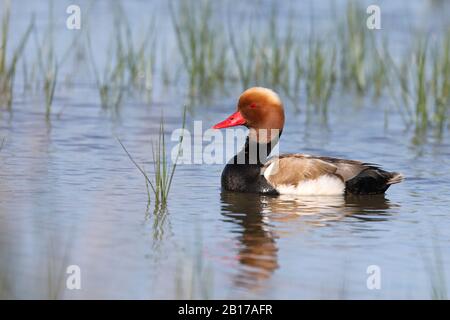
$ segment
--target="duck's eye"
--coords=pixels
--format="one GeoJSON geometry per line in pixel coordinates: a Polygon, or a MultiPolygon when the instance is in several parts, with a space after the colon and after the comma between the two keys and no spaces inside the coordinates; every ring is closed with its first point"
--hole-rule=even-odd
{"type": "Polygon", "coordinates": [[[251,103],[249,107],[253,109],[254,109],[258,106],[254,103],[252,103],[252,105],[251,103]]]}

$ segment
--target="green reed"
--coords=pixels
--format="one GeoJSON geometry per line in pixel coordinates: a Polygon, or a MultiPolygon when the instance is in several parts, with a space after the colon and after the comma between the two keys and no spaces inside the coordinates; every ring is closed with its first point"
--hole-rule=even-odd
{"type": "Polygon", "coordinates": [[[333,91],[336,79],[336,71],[335,67],[336,61],[336,49],[332,48],[331,55],[326,54],[323,44],[319,41],[318,41],[311,45],[309,49],[310,51],[308,57],[308,71],[306,87],[308,104],[315,106],[317,111],[321,111],[326,117],[328,103],[331,97],[332,91],[333,91]]]}
{"type": "Polygon", "coordinates": [[[381,97],[388,83],[388,77],[389,71],[386,63],[384,62],[388,59],[386,55],[389,49],[388,46],[388,42],[386,38],[384,38],[380,46],[377,44],[374,36],[371,36],[371,49],[376,53],[371,56],[372,62],[372,66],[369,77],[369,80],[372,84],[374,97],[377,99],[381,97]]]}
{"type": "Polygon", "coordinates": [[[239,39],[238,34],[242,34],[242,30],[236,31],[228,22],[229,36],[229,42],[240,81],[243,89],[245,89],[253,85],[265,86],[280,90],[287,95],[293,94],[293,87],[292,83],[294,79],[297,81],[297,89],[299,85],[299,76],[298,69],[291,70],[291,66],[294,62],[296,58],[300,59],[296,54],[301,54],[296,40],[293,33],[293,18],[292,16],[287,19],[288,23],[285,29],[281,29],[279,16],[275,6],[273,6],[271,12],[268,25],[264,31],[259,33],[254,33],[251,25],[250,25],[245,39],[239,39]]]}
{"type": "Polygon", "coordinates": [[[402,57],[401,62],[395,62],[387,51],[385,64],[387,69],[386,75],[388,84],[386,87],[394,103],[400,111],[407,126],[415,129],[414,143],[420,143],[429,129],[433,129],[437,137],[441,138],[448,119],[450,108],[449,94],[450,90],[450,77],[448,73],[450,69],[449,48],[449,32],[442,37],[430,39],[420,35],[414,39],[416,43],[408,50],[409,54],[402,57]]]}
{"type": "Polygon", "coordinates": [[[102,108],[105,109],[110,109],[118,113],[123,100],[126,94],[131,95],[142,96],[146,102],[151,103],[152,97],[155,65],[156,61],[156,44],[155,19],[151,19],[148,28],[138,44],[134,39],[134,35],[130,23],[121,6],[116,2],[113,8],[113,28],[114,32],[111,38],[106,55],[105,63],[100,69],[96,62],[91,41],[88,34],[88,47],[91,64],[102,108]]]}
{"type": "Polygon", "coordinates": [[[40,75],[39,81],[42,85],[42,88],[44,92],[46,116],[46,121],[50,120],[52,106],[58,75],[58,61],[56,57],[54,44],[53,15],[53,2],[49,1],[49,11],[48,24],[42,42],[40,41],[36,30],[34,33],[35,37],[35,42],[37,49],[37,64],[40,75]]]}
{"type": "MultiPolygon", "coordinates": [[[[375,99],[387,95],[391,97],[408,126],[413,124],[417,131],[426,131],[429,125],[443,128],[448,114],[449,80],[448,45],[444,46],[445,50],[438,48],[436,55],[429,56],[427,48],[415,48],[413,57],[401,57],[399,66],[391,57],[388,38],[377,39],[375,30],[369,30],[366,25],[366,12],[355,1],[349,1],[344,19],[338,22],[338,38],[319,39],[313,32],[308,42],[301,41],[293,32],[292,17],[284,18],[287,23],[284,29],[280,27],[281,18],[277,13],[276,5],[272,7],[270,17],[265,25],[255,27],[249,24],[247,32],[235,29],[228,20],[228,37],[224,37],[223,25],[211,21],[211,5],[207,2],[200,2],[190,6],[185,3],[180,5],[179,12],[186,12],[186,16],[176,15],[172,4],[171,11],[181,57],[190,81],[190,88],[200,88],[198,79],[206,79],[205,70],[213,71],[204,58],[209,44],[215,42],[215,46],[229,48],[231,58],[223,66],[224,81],[233,81],[237,76],[243,89],[256,85],[271,87],[281,93],[291,101],[297,110],[300,93],[306,92],[307,105],[312,106],[323,115],[327,116],[329,103],[335,88],[353,88],[358,95],[364,95],[370,92],[375,99]],[[429,88],[433,86],[434,111],[432,112],[429,88]],[[430,72],[434,82],[430,83],[430,72]],[[430,63],[435,66],[430,70],[430,63]]],[[[213,81],[208,81],[210,89],[218,85],[213,81]]]]}
{"type": "Polygon", "coordinates": [[[212,90],[212,88],[223,85],[225,78],[227,61],[226,46],[223,34],[214,22],[213,18],[211,2],[182,1],[176,9],[171,1],[170,8],[171,19],[175,32],[178,47],[184,68],[188,75],[190,94],[194,96],[201,94],[206,94],[212,90]]]}
{"type": "Polygon", "coordinates": [[[94,54],[92,48],[91,42],[88,35],[88,46],[91,64],[95,79],[95,81],[99,95],[101,105],[103,109],[107,109],[111,108],[117,112],[120,106],[124,92],[125,70],[126,59],[123,50],[121,40],[118,41],[115,47],[115,50],[110,47],[107,54],[106,63],[101,73],[100,72],[95,61],[94,54]],[[115,52],[115,57],[111,54],[115,52]]]}
{"type": "Polygon", "coordinates": [[[249,29],[249,35],[246,46],[238,46],[235,39],[234,30],[233,32],[229,26],[230,31],[229,34],[229,41],[230,45],[237,68],[238,72],[238,76],[241,83],[242,90],[249,88],[254,81],[255,76],[254,75],[258,73],[260,63],[259,59],[255,56],[257,52],[256,45],[256,37],[252,35],[251,29],[249,29]]]}
{"type": "Polygon", "coordinates": [[[431,84],[434,100],[434,114],[433,119],[437,126],[439,134],[440,132],[441,134],[447,118],[448,120],[450,105],[450,28],[446,34],[444,40],[436,46],[433,53],[433,67],[431,84]]]}
{"type": "MultiPolygon", "coordinates": [[[[179,141],[179,146],[176,157],[171,166],[167,159],[167,146],[165,138],[164,125],[164,121],[161,117],[157,142],[152,141],[152,157],[153,167],[152,178],[150,178],[148,173],[144,170],[143,166],[139,165],[128,151],[119,138],[118,141],[131,161],[142,174],[145,180],[147,193],[149,203],[151,199],[152,194],[155,201],[155,208],[159,208],[164,209],[167,204],[168,197],[180,155],[182,151],[181,147],[183,140],[183,135],[180,136],[179,141]]],[[[186,107],[184,110],[182,122],[182,129],[185,129],[186,113],[186,107]]]]}
{"type": "Polygon", "coordinates": [[[345,22],[342,22],[338,33],[339,37],[341,59],[342,77],[343,84],[348,87],[355,87],[358,93],[360,94],[364,93],[367,89],[368,84],[367,81],[366,66],[368,58],[368,30],[365,23],[365,19],[366,15],[363,9],[352,1],[349,1],[347,7],[345,22]]]}
{"type": "Polygon", "coordinates": [[[10,1],[4,1],[3,6],[3,13],[1,23],[0,35],[1,33],[0,45],[0,105],[6,106],[10,111],[12,107],[14,79],[18,62],[23,52],[34,25],[34,17],[32,18],[30,23],[25,32],[21,37],[18,45],[14,51],[9,61],[8,62],[7,56],[10,16],[10,1]]]}
{"type": "Polygon", "coordinates": [[[119,45],[123,49],[119,51],[125,61],[127,76],[127,87],[134,89],[139,93],[144,93],[146,101],[150,101],[153,88],[153,82],[156,59],[156,21],[154,17],[150,19],[150,22],[146,30],[139,43],[134,42],[135,38],[127,16],[121,6],[118,3],[115,9],[115,23],[118,27],[116,33],[121,35],[118,39],[119,45]]]}
{"type": "Polygon", "coordinates": [[[427,87],[426,69],[427,57],[427,49],[426,45],[421,42],[418,46],[416,53],[416,105],[415,112],[416,118],[416,130],[421,131],[426,130],[428,125],[428,120],[429,118],[427,104],[427,94],[428,96],[427,87]]]}
{"type": "MultiPolygon", "coordinates": [[[[334,90],[345,90],[351,94],[366,95],[370,93],[374,98],[388,97],[402,117],[407,127],[415,128],[417,132],[426,133],[432,127],[440,136],[448,123],[450,92],[450,32],[429,44],[421,34],[411,34],[412,43],[419,44],[393,60],[388,38],[378,39],[375,30],[368,30],[365,23],[366,13],[355,1],[349,1],[344,17],[336,22],[338,29],[337,37],[319,37],[312,31],[307,42],[295,32],[293,16],[280,16],[274,3],[265,22],[257,25],[250,23],[237,27],[232,25],[225,15],[215,15],[220,7],[210,1],[170,2],[169,9],[178,51],[171,56],[164,56],[165,61],[156,61],[157,40],[155,19],[151,18],[148,27],[138,39],[134,33],[128,18],[119,4],[113,7],[113,24],[110,44],[105,48],[93,48],[88,34],[88,56],[102,107],[119,112],[123,100],[134,96],[151,103],[155,79],[161,79],[166,85],[177,84],[181,71],[188,80],[188,92],[192,97],[209,96],[217,90],[234,89],[237,81],[243,89],[257,85],[270,87],[282,94],[296,110],[300,109],[302,98],[306,98],[308,111],[315,110],[326,117],[334,90]],[[101,66],[94,60],[106,56],[101,66]],[[177,69],[177,63],[181,63],[182,69],[177,69]]],[[[9,2],[5,2],[1,28],[0,73],[0,94],[4,103],[11,108],[13,92],[13,81],[17,65],[21,63],[23,67],[24,86],[42,86],[48,119],[50,114],[61,63],[57,63],[53,50],[53,43],[48,30],[43,41],[37,41],[38,64],[30,66],[20,58],[34,24],[33,19],[10,59],[6,59],[10,15],[9,2]]],[[[386,109],[389,117],[391,109],[386,109]]]]}

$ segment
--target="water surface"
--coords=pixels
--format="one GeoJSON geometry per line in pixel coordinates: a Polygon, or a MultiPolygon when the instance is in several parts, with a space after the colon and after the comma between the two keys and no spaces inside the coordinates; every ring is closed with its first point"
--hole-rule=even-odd
{"type": "MultiPolygon", "coordinates": [[[[400,116],[385,98],[375,103],[370,99],[360,101],[344,92],[335,94],[330,104],[328,120],[287,109],[288,116],[279,151],[342,157],[381,164],[386,170],[401,171],[407,178],[402,184],[392,186],[384,196],[358,197],[274,197],[224,192],[219,188],[222,165],[178,165],[166,211],[155,214],[153,204],[148,205],[144,179],[129,160],[115,139],[119,136],[138,162],[151,169],[151,141],[157,135],[161,114],[164,114],[167,135],[180,126],[183,106],[187,101],[182,80],[175,88],[157,88],[151,107],[126,98],[119,116],[101,111],[95,86],[82,80],[68,87],[61,85],[56,93],[54,111],[51,123],[46,122],[43,104],[30,96],[17,95],[12,112],[1,110],[0,135],[7,138],[0,156],[0,296],[6,298],[152,298],[255,298],[259,299],[340,298],[433,298],[433,286],[445,293],[450,284],[449,272],[450,218],[450,147],[447,137],[436,139],[431,132],[424,144],[414,144],[414,132],[406,130],[400,116]],[[80,266],[82,273],[82,290],[65,290],[66,267],[72,264],[80,266]],[[366,285],[367,267],[375,264],[381,268],[381,290],[369,290],[366,285]]],[[[192,108],[188,115],[187,128],[192,130],[194,121],[201,120],[206,129],[233,111],[240,90],[237,86],[192,108]]],[[[425,13],[435,14],[432,7],[404,1],[415,20],[404,16],[404,11],[384,2],[387,8],[386,29],[396,17],[400,26],[394,37],[402,32],[403,21],[420,24],[425,13]]],[[[141,1],[132,1],[127,10],[138,21],[145,18],[145,10],[167,15],[165,4],[146,6],[141,1]]],[[[26,26],[28,15],[13,6],[13,25],[26,26]]],[[[32,5],[25,10],[37,11],[38,21],[45,21],[46,7],[30,1],[22,1],[32,5]]],[[[167,32],[168,45],[174,45],[169,21],[162,21],[161,32],[167,32]]],[[[320,12],[330,10],[325,0],[315,11],[320,22],[320,12]]],[[[92,8],[102,22],[102,2],[92,8]]],[[[92,36],[102,42],[104,32],[99,29],[92,36]]],[[[308,8],[294,7],[309,16],[308,8]]]]}

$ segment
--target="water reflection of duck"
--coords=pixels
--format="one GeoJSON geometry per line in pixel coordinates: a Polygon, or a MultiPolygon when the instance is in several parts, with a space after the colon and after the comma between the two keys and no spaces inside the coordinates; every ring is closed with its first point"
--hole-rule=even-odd
{"type": "Polygon", "coordinates": [[[278,250],[276,239],[286,235],[286,226],[295,230],[294,225],[303,225],[322,226],[332,221],[341,220],[347,216],[351,216],[366,221],[386,219],[391,205],[384,195],[370,196],[353,196],[303,197],[282,195],[277,197],[254,194],[239,193],[224,191],[221,193],[222,215],[227,218],[223,221],[235,223],[239,227],[233,231],[237,234],[238,246],[237,259],[241,266],[236,277],[236,281],[239,286],[253,289],[258,287],[266,280],[270,278],[272,274],[278,267],[278,250]]]}
{"type": "Polygon", "coordinates": [[[315,216],[311,221],[316,223],[321,221],[334,220],[339,220],[348,216],[364,219],[365,216],[376,216],[378,221],[384,216],[388,214],[387,211],[391,206],[389,202],[382,193],[381,195],[359,196],[352,195],[338,196],[309,196],[281,195],[277,197],[267,197],[266,203],[263,212],[272,214],[270,218],[279,220],[279,217],[286,217],[289,219],[295,219],[301,216],[315,216]]]}
{"type": "Polygon", "coordinates": [[[244,267],[238,275],[236,280],[241,287],[252,286],[259,281],[267,279],[271,276],[272,272],[278,268],[277,249],[275,241],[275,236],[269,227],[267,219],[263,213],[263,202],[258,194],[248,194],[228,192],[221,192],[222,208],[222,214],[226,217],[225,221],[234,223],[239,225],[237,239],[239,243],[237,258],[241,266],[244,267]]]}
{"type": "Polygon", "coordinates": [[[244,148],[226,165],[222,174],[222,188],[229,191],[233,191],[268,194],[325,195],[360,194],[382,194],[393,184],[401,182],[403,178],[401,174],[394,172],[387,172],[374,165],[358,161],[298,154],[286,154],[267,159],[273,147],[277,144],[283,128],[285,117],[282,103],[278,95],[270,89],[255,87],[247,90],[240,96],[237,107],[237,111],[225,120],[217,124],[213,128],[217,129],[243,125],[250,129],[244,148]]]}

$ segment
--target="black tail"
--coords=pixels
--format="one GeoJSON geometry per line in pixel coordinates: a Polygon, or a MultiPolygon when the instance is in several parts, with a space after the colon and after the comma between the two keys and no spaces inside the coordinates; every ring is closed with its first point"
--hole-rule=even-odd
{"type": "Polygon", "coordinates": [[[361,195],[381,194],[385,192],[391,184],[401,183],[399,182],[403,181],[403,177],[400,173],[394,172],[388,172],[383,170],[376,167],[368,167],[368,168],[359,173],[358,175],[351,179],[346,182],[346,193],[361,195]]]}

